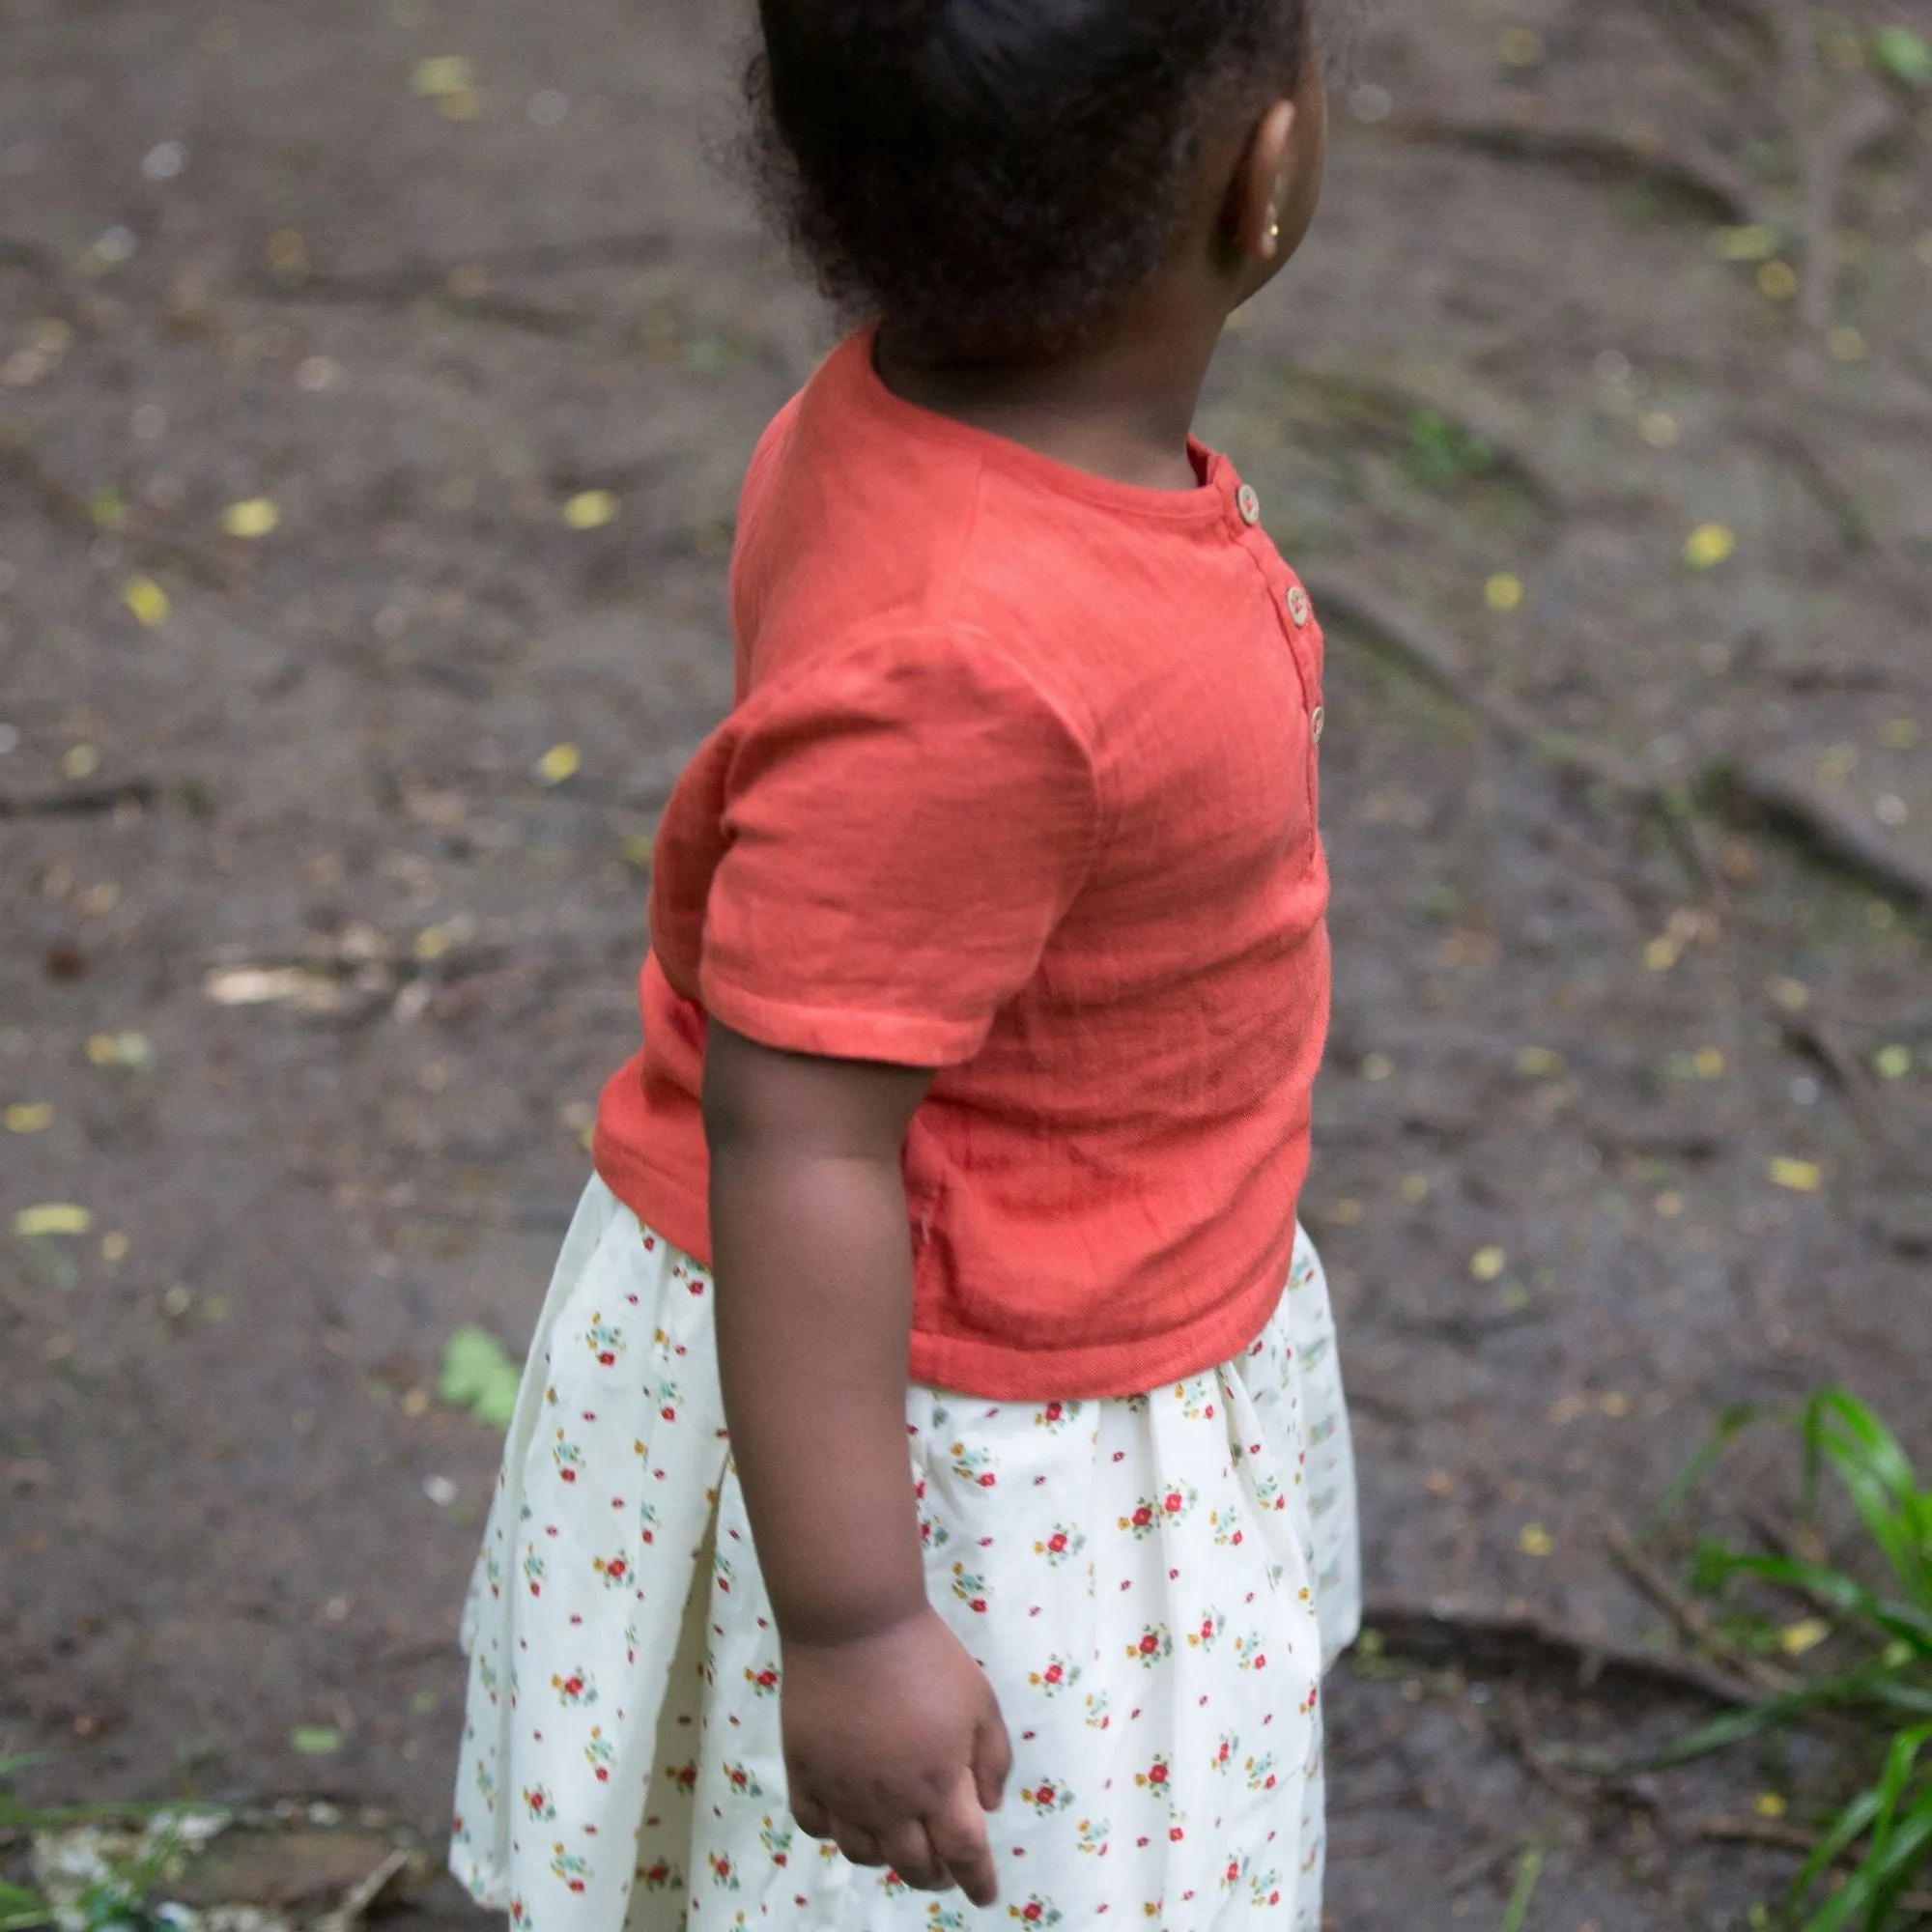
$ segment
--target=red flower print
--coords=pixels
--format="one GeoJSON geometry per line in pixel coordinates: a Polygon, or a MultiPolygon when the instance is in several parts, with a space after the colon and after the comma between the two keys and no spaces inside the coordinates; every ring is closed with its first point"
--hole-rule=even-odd
{"type": "Polygon", "coordinates": [[[1170,1828],[1169,1836],[1171,1842],[1180,1842],[1184,1836],[1184,1833],[1181,1827],[1177,1825],[1170,1828]]]}
{"type": "Polygon", "coordinates": [[[1056,1554],[1064,1553],[1067,1548],[1068,1540],[1065,1532],[1057,1531],[1047,1539],[1046,1547],[1049,1552],[1056,1554]]]}
{"type": "Polygon", "coordinates": [[[616,1360],[615,1352],[607,1350],[599,1351],[596,1358],[601,1366],[613,1366],[616,1360]]]}
{"type": "Polygon", "coordinates": [[[1158,1637],[1154,1633],[1149,1632],[1140,1639],[1138,1647],[1140,1654],[1144,1656],[1151,1656],[1156,1653],[1159,1647],[1158,1637]]]}
{"type": "Polygon", "coordinates": [[[1059,1421],[1064,1418],[1065,1411],[1063,1403],[1057,1401],[1046,1404],[1042,1412],[1044,1420],[1050,1423],[1059,1421]]]}
{"type": "Polygon", "coordinates": [[[1169,1779],[1169,1767],[1163,1762],[1157,1759],[1151,1767],[1147,1775],[1150,1785],[1164,1786],[1169,1779]]]}
{"type": "Polygon", "coordinates": [[[1148,1527],[1152,1521],[1153,1514],[1151,1507],[1144,1503],[1136,1507],[1130,1519],[1131,1525],[1138,1528],[1148,1527]]]}
{"type": "Polygon", "coordinates": [[[1231,1860],[1226,1869],[1226,1882],[1232,1885],[1237,1881],[1240,1869],[1238,1861],[1231,1860]]]}
{"type": "Polygon", "coordinates": [[[577,1479],[577,1473],[573,1468],[565,1467],[559,1470],[560,1479],[567,1484],[574,1484],[577,1479]]]}
{"type": "Polygon", "coordinates": [[[601,1765],[595,1768],[595,1778],[601,1782],[609,1781],[610,1773],[608,1768],[601,1765]]]}
{"type": "Polygon", "coordinates": [[[668,1405],[661,1409],[661,1417],[668,1422],[673,1422],[677,1419],[675,1407],[668,1405]]]}
{"type": "Polygon", "coordinates": [[[1032,1900],[1022,1909],[1020,1917],[1029,1921],[1037,1921],[1042,1918],[1044,1908],[1038,1900],[1032,1900]]]}
{"type": "Polygon", "coordinates": [[[1163,1508],[1170,1514],[1178,1514],[1182,1507],[1183,1499],[1179,1492],[1170,1492],[1163,1498],[1163,1508]]]}
{"type": "Polygon", "coordinates": [[[575,1893],[582,1893],[585,1889],[585,1884],[582,1879],[574,1878],[567,1881],[568,1889],[575,1893]]]}
{"type": "Polygon", "coordinates": [[[996,1477],[991,1471],[980,1474],[977,1479],[979,1486],[984,1489],[989,1489],[996,1486],[996,1477]]]}
{"type": "Polygon", "coordinates": [[[1063,1666],[1057,1662],[1049,1664],[1042,1674],[1045,1682],[1057,1684],[1062,1681],[1064,1676],[1063,1666]]]}

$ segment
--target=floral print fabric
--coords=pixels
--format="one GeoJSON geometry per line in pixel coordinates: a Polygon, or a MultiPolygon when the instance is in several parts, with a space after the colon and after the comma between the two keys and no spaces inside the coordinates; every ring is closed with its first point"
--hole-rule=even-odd
{"type": "Polygon", "coordinates": [[[1006,1405],[914,1385],[908,1392],[909,1443],[932,1602],[992,1678],[1014,1744],[1005,1804],[989,1821],[1003,1886],[994,1908],[914,1891],[799,1834],[787,1812],[779,1725],[780,1653],[722,1420],[707,1275],[592,1182],[566,1241],[534,1342],[464,1621],[471,1673],[450,1862],[476,1897],[530,1932],[648,1932],[771,1925],[819,1932],[957,1932],[991,1926],[1136,1924],[1170,1932],[1318,1932],[1323,1860],[1321,1676],[1360,1617],[1353,1474],[1324,1279],[1304,1236],[1276,1319],[1236,1362],[1128,1400],[1006,1405]]]}

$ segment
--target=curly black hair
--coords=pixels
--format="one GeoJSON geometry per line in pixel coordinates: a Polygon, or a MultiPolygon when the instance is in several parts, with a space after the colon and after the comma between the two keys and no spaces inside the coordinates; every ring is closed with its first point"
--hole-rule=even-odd
{"type": "Polygon", "coordinates": [[[759,0],[763,44],[749,68],[754,172],[768,206],[841,308],[885,319],[896,341],[921,353],[1019,353],[1075,340],[1110,314],[1157,269],[1172,240],[1207,109],[1220,88],[1265,84],[1292,91],[1307,49],[1311,0],[759,0]]]}

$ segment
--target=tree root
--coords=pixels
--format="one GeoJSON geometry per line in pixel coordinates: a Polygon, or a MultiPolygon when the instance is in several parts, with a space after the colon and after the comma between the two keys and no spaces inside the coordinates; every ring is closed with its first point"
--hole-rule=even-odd
{"type": "Polygon", "coordinates": [[[1765,758],[1747,758],[1727,767],[1720,765],[1713,773],[1719,789],[1729,793],[1734,806],[1761,818],[1825,859],[1920,909],[1932,911],[1932,865],[1868,823],[1834,805],[1780,766],[1765,758]]]}
{"type": "Polygon", "coordinates": [[[1624,1650],[1581,1637],[1528,1616],[1515,1618],[1441,1612],[1403,1604],[1383,1603],[1369,1606],[1364,1624],[1378,1633],[1387,1653],[1427,1663],[1457,1665],[1473,1674],[1535,1673],[1565,1689],[1583,1693],[1618,1690],[1648,1697],[1692,1698],[1726,1707],[1744,1707],[1759,1700],[1760,1693],[1749,1684],[1700,1660],[1624,1650]]]}
{"type": "Polygon", "coordinates": [[[1523,122],[1430,116],[1406,118],[1390,126],[1397,136],[1415,142],[1461,147],[1509,159],[1521,159],[1599,176],[1617,176],[1689,201],[1716,219],[1735,224],[1769,223],[1769,213],[1757,185],[1745,171],[1715,151],[1683,145],[1668,148],[1597,128],[1539,127],[1523,122]]]}

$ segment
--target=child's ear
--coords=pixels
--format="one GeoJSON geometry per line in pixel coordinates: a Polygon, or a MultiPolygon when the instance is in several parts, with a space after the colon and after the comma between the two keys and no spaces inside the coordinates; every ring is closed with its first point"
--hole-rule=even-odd
{"type": "Polygon", "coordinates": [[[1260,121],[1231,185],[1231,241],[1241,258],[1256,265],[1273,265],[1282,252],[1282,221],[1292,196],[1294,136],[1299,110],[1294,100],[1283,98],[1273,103],[1260,121]]]}

